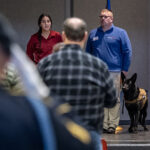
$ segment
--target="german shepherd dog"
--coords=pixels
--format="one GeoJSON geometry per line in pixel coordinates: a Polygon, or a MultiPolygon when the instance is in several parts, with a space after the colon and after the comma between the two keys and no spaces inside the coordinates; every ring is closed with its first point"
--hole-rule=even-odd
{"type": "Polygon", "coordinates": [[[135,84],[137,78],[137,74],[135,73],[133,74],[131,78],[127,79],[123,73],[121,71],[122,86],[122,90],[124,95],[124,99],[125,105],[127,109],[130,119],[130,125],[129,130],[128,128],[129,133],[137,133],[138,131],[138,123],[139,123],[143,126],[144,130],[144,131],[148,131],[148,128],[146,127],[145,120],[147,115],[148,101],[147,97],[147,92],[143,89],[138,88],[135,84]]]}

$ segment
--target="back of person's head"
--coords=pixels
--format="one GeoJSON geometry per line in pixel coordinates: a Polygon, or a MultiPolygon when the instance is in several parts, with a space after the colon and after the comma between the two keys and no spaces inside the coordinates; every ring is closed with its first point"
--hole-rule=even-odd
{"type": "Polygon", "coordinates": [[[3,73],[3,70],[6,64],[7,64],[11,54],[11,48],[16,39],[16,37],[15,33],[13,29],[8,21],[4,16],[0,15],[0,79],[1,77],[1,73],[3,73]]]}
{"type": "Polygon", "coordinates": [[[83,40],[84,38],[87,26],[84,20],[80,19],[81,18],[71,17],[73,18],[69,18],[64,21],[63,28],[65,29],[63,29],[66,36],[69,40],[78,42],[83,40]]]}
{"type": "Polygon", "coordinates": [[[16,35],[13,29],[8,21],[4,16],[0,15],[0,48],[1,46],[0,50],[4,52],[4,55],[5,53],[7,57],[8,56],[10,55],[10,49],[11,45],[14,41],[16,39],[16,35]]]}

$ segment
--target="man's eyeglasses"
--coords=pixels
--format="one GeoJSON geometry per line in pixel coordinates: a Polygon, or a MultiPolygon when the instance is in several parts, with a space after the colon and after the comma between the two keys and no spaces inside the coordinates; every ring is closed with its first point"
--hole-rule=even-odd
{"type": "Polygon", "coordinates": [[[103,18],[106,19],[111,16],[106,16],[102,15],[98,17],[101,19],[103,18]]]}

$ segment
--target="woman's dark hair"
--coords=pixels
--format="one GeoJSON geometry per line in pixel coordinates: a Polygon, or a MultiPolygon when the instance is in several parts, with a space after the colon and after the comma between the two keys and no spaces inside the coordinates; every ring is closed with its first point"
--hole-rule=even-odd
{"type": "Polygon", "coordinates": [[[40,48],[41,46],[41,38],[42,28],[40,26],[43,16],[44,18],[45,16],[49,18],[51,23],[51,28],[52,26],[52,20],[50,15],[45,13],[43,13],[39,16],[38,20],[38,24],[39,28],[38,32],[38,36],[40,44],[40,48]]]}

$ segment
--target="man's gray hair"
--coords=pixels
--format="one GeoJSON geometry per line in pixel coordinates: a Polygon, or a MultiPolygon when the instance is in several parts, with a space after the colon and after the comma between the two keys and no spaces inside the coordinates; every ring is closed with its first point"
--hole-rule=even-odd
{"type": "Polygon", "coordinates": [[[66,36],[69,40],[74,41],[82,41],[84,37],[87,26],[85,21],[79,18],[73,17],[71,18],[69,18],[65,20],[63,25],[65,34],[66,34],[66,36]]]}

